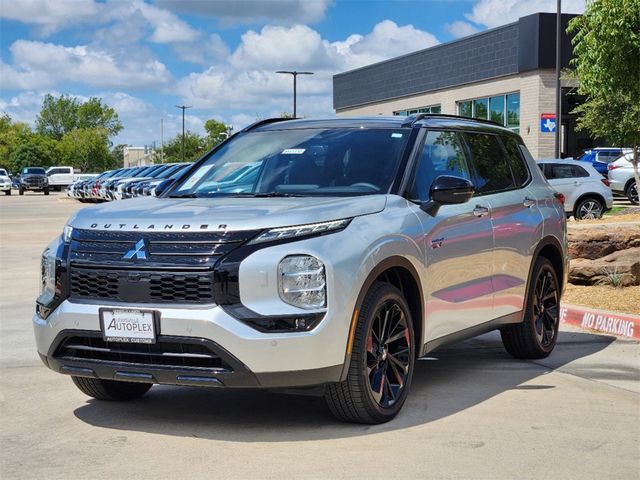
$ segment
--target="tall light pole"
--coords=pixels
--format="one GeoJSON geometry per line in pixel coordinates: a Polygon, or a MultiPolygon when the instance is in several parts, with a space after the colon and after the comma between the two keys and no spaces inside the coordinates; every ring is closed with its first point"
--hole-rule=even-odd
{"type": "Polygon", "coordinates": [[[281,74],[289,74],[293,76],[293,117],[296,118],[297,116],[297,75],[313,75],[313,72],[301,71],[278,71],[274,73],[281,74]]]}
{"type": "Polygon", "coordinates": [[[176,105],[176,107],[181,109],[182,111],[182,162],[185,162],[185,110],[189,108],[192,108],[192,106],[188,106],[182,105],[180,106],[176,105]]]}
{"type": "Polygon", "coordinates": [[[557,0],[556,29],[556,67],[555,71],[556,79],[556,119],[555,142],[555,158],[561,158],[561,103],[561,82],[560,78],[561,56],[561,0],[557,0]]]}

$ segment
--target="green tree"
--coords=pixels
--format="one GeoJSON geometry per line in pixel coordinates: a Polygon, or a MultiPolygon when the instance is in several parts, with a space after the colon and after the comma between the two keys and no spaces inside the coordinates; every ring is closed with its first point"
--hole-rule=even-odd
{"type": "Polygon", "coordinates": [[[227,125],[214,119],[209,119],[204,123],[204,128],[207,133],[207,142],[210,147],[214,147],[223,141],[228,137],[229,133],[227,125]]]}
{"type": "Polygon", "coordinates": [[[109,148],[108,133],[105,129],[99,128],[76,128],[64,135],[58,144],[58,150],[61,163],[71,166],[84,172],[97,172],[112,168],[112,157],[109,148]]]}
{"type": "Polygon", "coordinates": [[[605,138],[615,145],[622,147],[633,147],[632,161],[636,182],[640,187],[640,177],[638,163],[640,152],[640,0],[589,0],[584,14],[571,20],[567,31],[574,34],[573,42],[574,54],[573,64],[578,82],[578,92],[585,95],[587,100],[573,111],[578,115],[578,127],[587,130],[596,137],[605,138]]]}
{"type": "Polygon", "coordinates": [[[19,146],[28,142],[34,135],[30,127],[26,123],[18,122],[13,122],[11,118],[7,113],[0,117],[0,165],[10,169],[10,156],[19,146]]]}
{"type": "Polygon", "coordinates": [[[66,134],[78,126],[78,110],[79,104],[77,98],[65,95],[55,98],[51,94],[47,94],[44,99],[42,107],[40,112],[36,119],[36,129],[37,133],[59,140],[66,134]]]}
{"type": "MultiPolygon", "coordinates": [[[[207,151],[209,150],[208,139],[190,131],[186,131],[184,140],[185,148],[185,161],[195,161],[207,151]]],[[[180,133],[164,144],[164,162],[182,162],[182,134],[180,133]]],[[[159,162],[160,152],[156,151],[155,156],[155,160],[159,162]]]]}
{"type": "Polygon", "coordinates": [[[124,148],[128,146],[125,144],[119,144],[111,148],[110,155],[110,163],[108,169],[112,169],[120,167],[123,165],[124,155],[124,148]]]}
{"type": "Polygon", "coordinates": [[[56,142],[49,138],[38,135],[32,135],[28,142],[23,143],[16,148],[10,155],[9,162],[9,169],[14,173],[18,173],[22,168],[30,166],[35,167],[48,167],[56,164],[57,157],[56,154],[56,142]]]}
{"type": "Polygon", "coordinates": [[[48,136],[60,141],[64,135],[77,128],[85,129],[98,128],[106,131],[109,138],[116,135],[124,128],[116,111],[104,103],[98,98],[92,97],[85,102],[79,102],[77,98],[64,95],[57,97],[47,94],[44,99],[42,108],[36,120],[36,132],[48,136]]]}

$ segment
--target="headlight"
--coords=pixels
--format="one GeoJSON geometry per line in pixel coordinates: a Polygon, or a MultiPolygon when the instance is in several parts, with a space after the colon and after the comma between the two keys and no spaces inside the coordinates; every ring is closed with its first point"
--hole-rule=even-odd
{"type": "Polygon", "coordinates": [[[63,228],[63,241],[68,244],[71,240],[73,229],[71,226],[67,225],[63,228]]]}
{"type": "Polygon", "coordinates": [[[55,276],[56,262],[56,251],[48,247],[42,254],[41,263],[41,271],[40,294],[37,302],[43,305],[48,305],[53,301],[55,294],[55,284],[56,280],[55,276]]]}
{"type": "Polygon", "coordinates": [[[278,267],[278,272],[279,294],[283,301],[294,306],[305,309],[316,309],[326,307],[326,278],[324,265],[320,260],[315,257],[307,255],[294,255],[283,258],[278,267]]]}
{"type": "Polygon", "coordinates": [[[318,223],[286,227],[275,228],[264,232],[249,242],[247,244],[256,244],[260,243],[294,238],[320,234],[327,232],[344,229],[350,223],[351,219],[343,219],[327,222],[318,223]]]}

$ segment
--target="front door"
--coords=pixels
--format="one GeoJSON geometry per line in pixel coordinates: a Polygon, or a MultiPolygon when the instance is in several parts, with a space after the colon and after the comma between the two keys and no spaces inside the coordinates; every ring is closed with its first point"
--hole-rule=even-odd
{"type": "MultiPolygon", "coordinates": [[[[493,238],[491,226],[491,210],[487,201],[481,198],[472,198],[468,203],[456,205],[444,205],[432,216],[416,207],[416,211],[421,220],[425,234],[423,240],[426,266],[426,340],[430,341],[483,323],[493,318],[492,262],[493,248],[493,238]]],[[[438,175],[452,175],[472,179],[459,135],[448,131],[428,131],[416,174],[413,197],[422,201],[428,200],[429,187],[438,175]]]]}

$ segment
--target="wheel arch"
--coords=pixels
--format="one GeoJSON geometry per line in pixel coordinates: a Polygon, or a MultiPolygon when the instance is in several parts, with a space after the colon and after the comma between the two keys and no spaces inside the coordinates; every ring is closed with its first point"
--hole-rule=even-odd
{"type": "Polygon", "coordinates": [[[560,283],[560,291],[562,292],[564,289],[568,273],[567,269],[568,267],[565,262],[563,251],[560,241],[555,236],[546,236],[538,244],[533,254],[528,276],[527,287],[527,293],[528,295],[529,288],[533,273],[533,267],[536,259],[541,256],[548,259],[553,265],[560,283]]]}
{"type": "Polygon", "coordinates": [[[416,357],[420,356],[423,343],[422,337],[424,329],[424,314],[425,310],[423,289],[419,274],[410,260],[401,256],[390,256],[379,262],[369,273],[360,288],[352,314],[341,380],[346,380],[351,356],[351,349],[353,342],[357,320],[363,300],[372,285],[377,281],[384,281],[393,285],[402,292],[409,307],[413,320],[414,336],[416,344],[416,357]]]}

